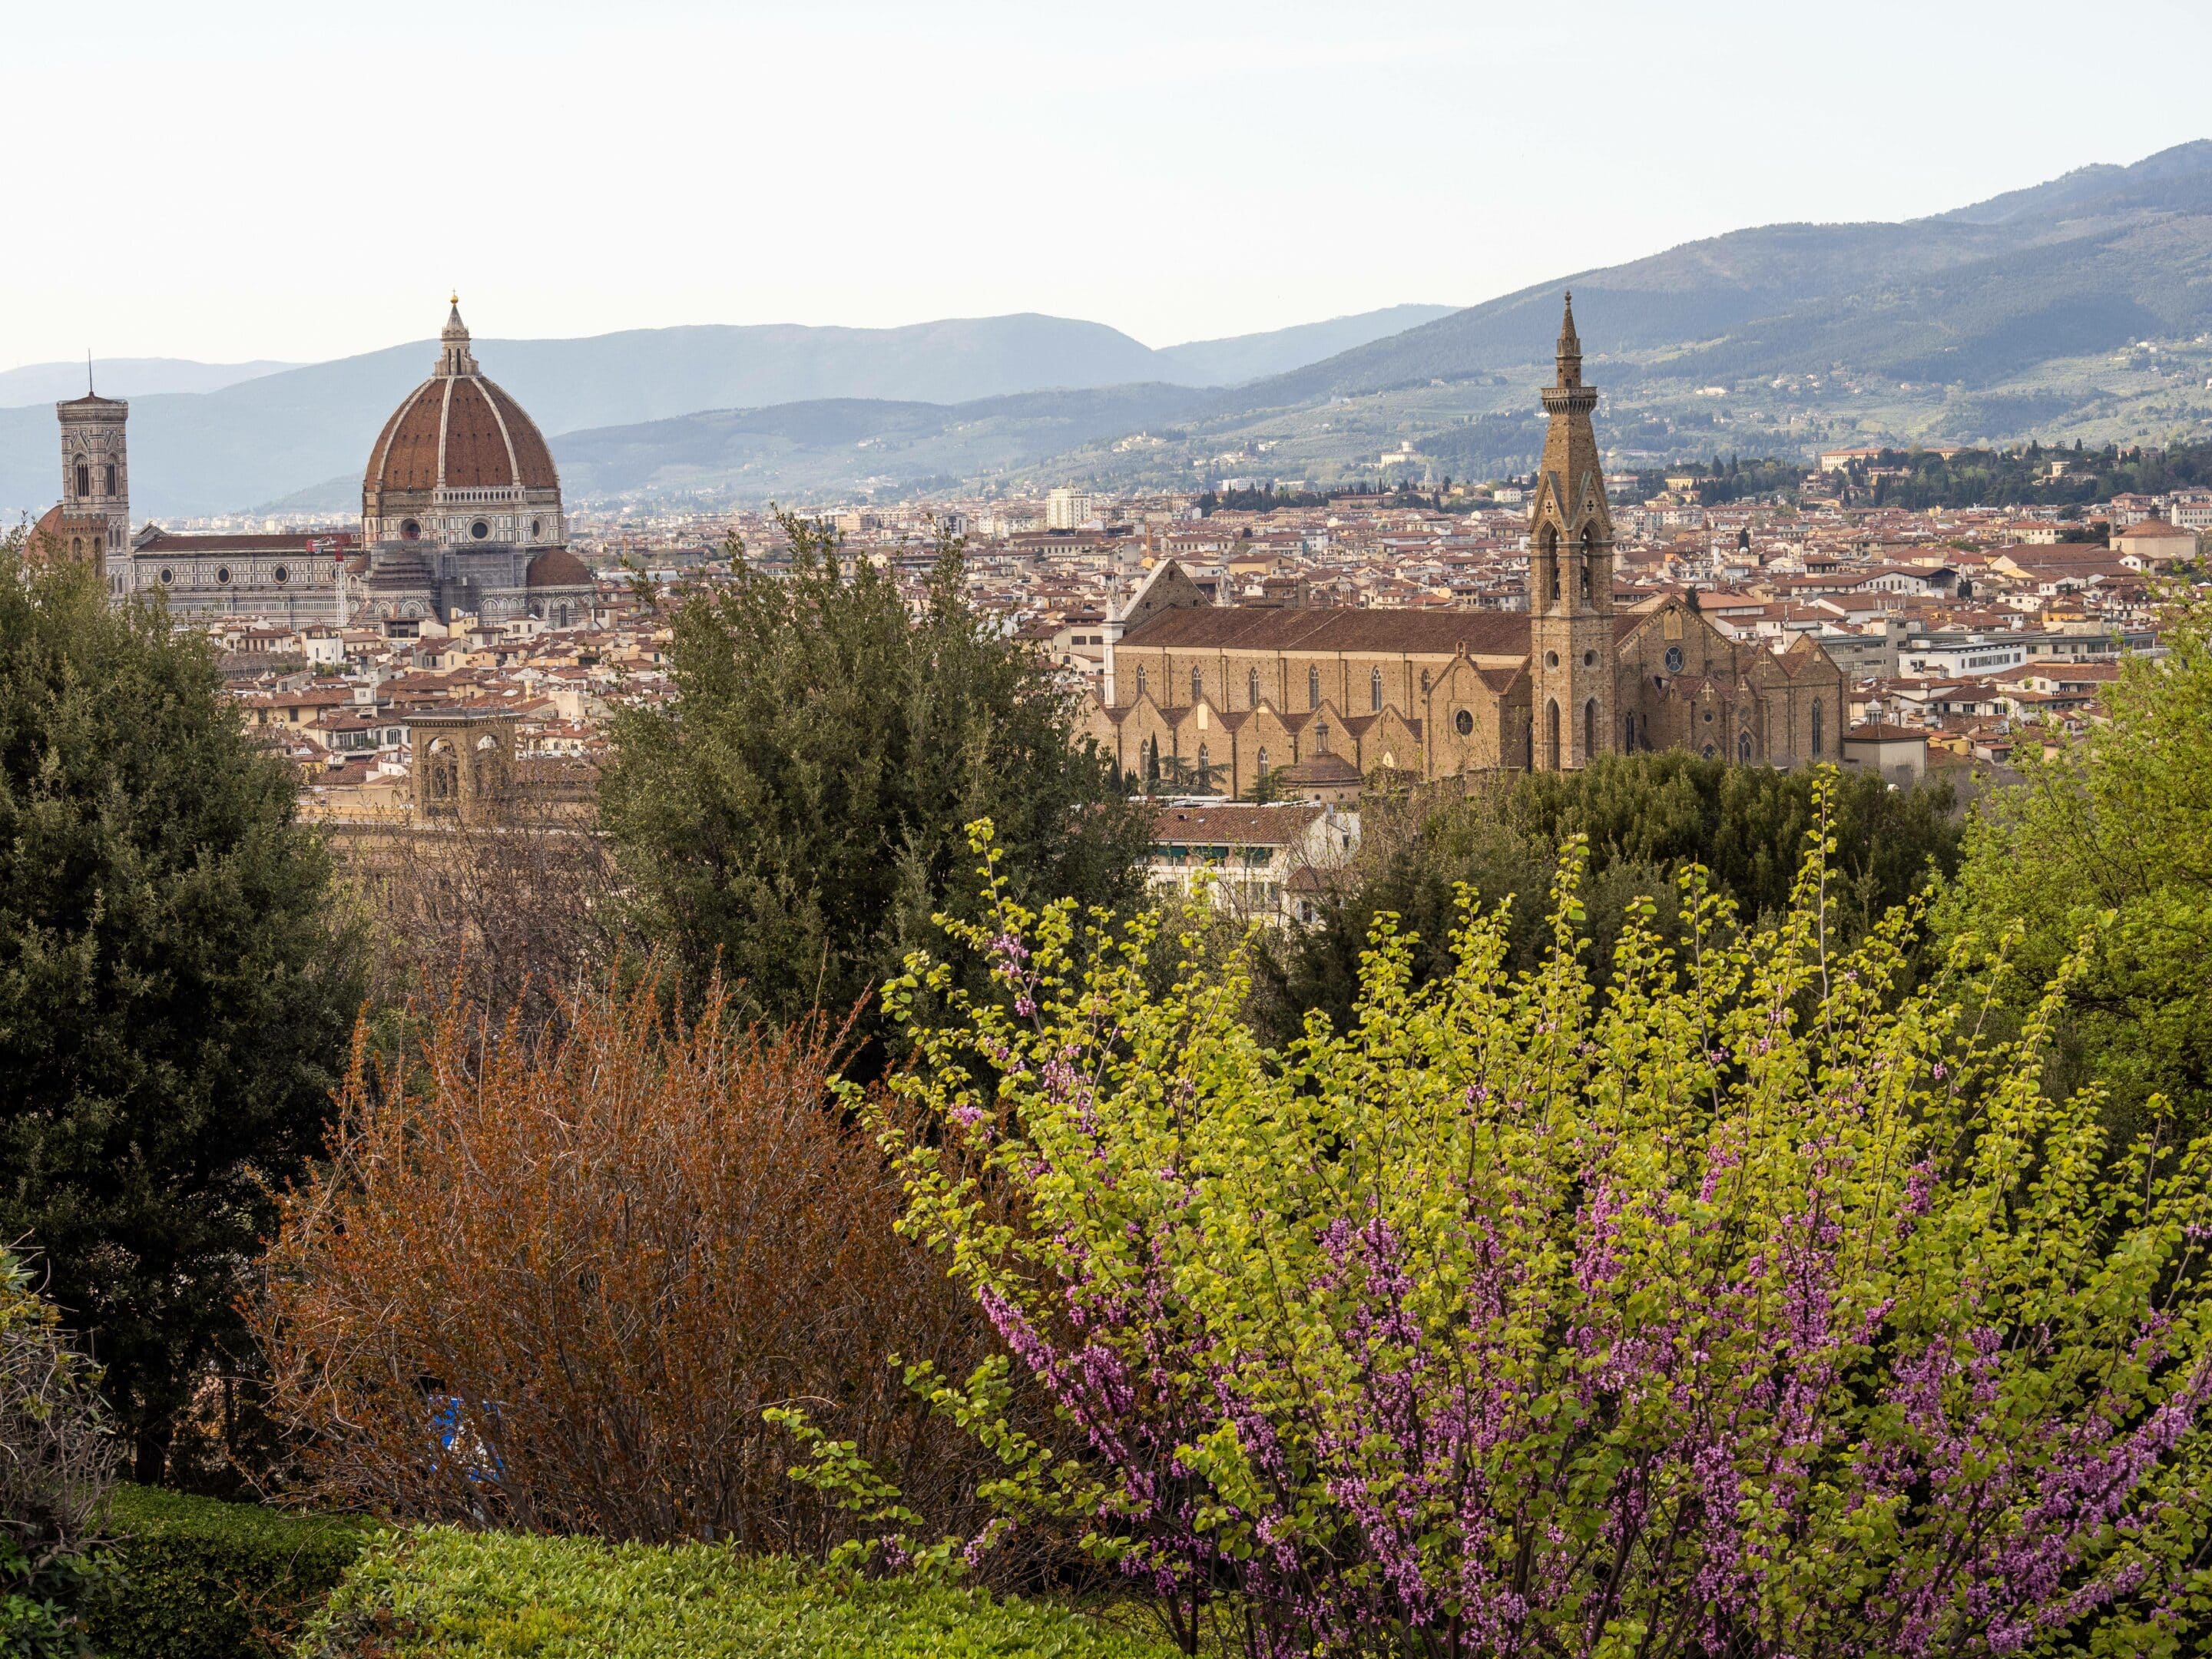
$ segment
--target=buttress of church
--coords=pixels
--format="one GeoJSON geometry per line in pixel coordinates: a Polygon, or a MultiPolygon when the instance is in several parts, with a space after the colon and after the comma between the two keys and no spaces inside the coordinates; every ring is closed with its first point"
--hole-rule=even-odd
{"type": "Polygon", "coordinates": [[[1845,677],[1814,640],[1801,635],[1780,653],[1723,632],[1685,594],[1616,595],[1614,532],[1593,422],[1599,392],[1583,378],[1583,350],[1569,295],[1556,348],[1554,380],[1540,392],[1549,421],[1530,515],[1524,610],[1449,612],[1215,605],[1172,561],[1162,561],[1109,624],[1105,683],[1088,728],[1130,778],[1151,788],[1246,797],[1266,775],[1297,766],[1299,777],[1351,770],[1371,782],[1420,783],[1474,771],[1578,769],[1599,754],[1677,749],[1740,764],[1789,767],[1836,758],[1848,709],[1845,677]]]}

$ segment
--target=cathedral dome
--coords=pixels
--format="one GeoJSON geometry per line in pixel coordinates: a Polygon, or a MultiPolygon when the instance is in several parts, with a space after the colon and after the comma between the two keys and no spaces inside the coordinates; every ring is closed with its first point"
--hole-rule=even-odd
{"type": "Polygon", "coordinates": [[[559,518],[559,477],[539,428],[511,395],[480,374],[456,301],[441,336],[441,354],[433,374],[406,398],[386,422],[372,448],[362,484],[366,539],[459,542],[471,539],[541,544],[566,539],[553,529],[559,518]]]}

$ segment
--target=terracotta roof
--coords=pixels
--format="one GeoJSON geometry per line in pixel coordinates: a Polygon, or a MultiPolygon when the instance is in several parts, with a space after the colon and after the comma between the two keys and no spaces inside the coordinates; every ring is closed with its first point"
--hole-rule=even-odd
{"type": "Polygon", "coordinates": [[[322,543],[321,553],[327,556],[341,547],[350,553],[358,537],[356,532],[291,532],[264,534],[189,534],[159,530],[134,542],[132,550],[139,553],[207,554],[227,551],[307,553],[310,541],[322,543]]]}
{"type": "Polygon", "coordinates": [[[1324,814],[1322,806],[1227,805],[1164,808],[1156,817],[1152,838],[1155,843],[1217,842],[1232,844],[1286,845],[1297,841],[1310,825],[1324,814]]]}
{"type": "Polygon", "coordinates": [[[1193,607],[1170,609],[1140,624],[1119,642],[1124,648],[1167,647],[1451,655],[1463,646],[1471,655],[1524,656],[1528,649],[1528,618],[1525,614],[1492,611],[1428,611],[1324,608],[1298,610],[1271,607],[1193,607]]]}
{"type": "Polygon", "coordinates": [[[1362,781],[1357,767],[1340,757],[1330,752],[1322,752],[1310,757],[1280,770],[1276,775],[1286,784],[1335,785],[1357,783],[1362,781]]]}

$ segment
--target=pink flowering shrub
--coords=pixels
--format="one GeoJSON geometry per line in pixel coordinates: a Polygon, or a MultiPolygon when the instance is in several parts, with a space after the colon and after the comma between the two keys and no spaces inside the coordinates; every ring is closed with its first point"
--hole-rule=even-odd
{"type": "Polygon", "coordinates": [[[1004,995],[971,1002],[923,963],[887,999],[900,1012],[933,987],[953,1010],[892,1086],[923,1113],[877,1119],[907,1182],[906,1230],[943,1250],[1010,1353],[963,1382],[911,1374],[1005,1461],[997,1497],[1014,1524],[1049,1517],[1154,1594],[1188,1650],[1509,1656],[1832,1656],[2005,1654],[2075,1643],[2112,1652],[2183,1651],[2197,1595],[2209,1145],[2107,1146],[2094,1098],[2048,1099],[2038,1068],[2054,998],[2017,1047],[1984,1040],[1963,966],[1911,988],[1902,980],[1912,918],[1895,915],[1846,956],[1828,945],[1826,851],[1813,848],[1785,920],[1749,935],[1693,877],[1683,889],[1683,945],[1670,952],[1641,918],[1620,941],[1609,994],[1595,996],[1576,942],[1577,853],[1570,852],[1553,892],[1554,949],[1537,972],[1510,975],[1500,918],[1468,896],[1450,979],[1413,991],[1405,941],[1377,930],[1355,1028],[1340,1039],[1317,1018],[1286,1054],[1265,1053],[1239,1018],[1239,973],[1194,967],[1164,995],[1146,990],[1144,931],[996,903],[968,941],[996,961],[1004,995]],[[1018,1366],[1079,1433],[1073,1455],[1024,1437],[1004,1409],[1018,1366]]]}

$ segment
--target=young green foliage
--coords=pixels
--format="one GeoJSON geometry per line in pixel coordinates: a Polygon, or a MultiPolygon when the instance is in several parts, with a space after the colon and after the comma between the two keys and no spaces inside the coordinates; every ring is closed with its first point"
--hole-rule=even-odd
{"type": "Polygon", "coordinates": [[[1785,913],[1747,933],[1695,869],[1682,877],[1676,945],[1661,939],[1650,901],[1632,908],[1601,994],[1584,960],[1579,842],[1560,860],[1542,957],[1513,972],[1509,917],[1465,893],[1448,976],[1417,986],[1409,942],[1378,918],[1349,1030],[1317,1017],[1284,1054],[1267,1053],[1240,1018],[1240,975],[1194,969],[1161,995],[1146,990],[1145,930],[1015,903],[981,826],[992,904],[986,921],[947,925],[996,969],[997,994],[969,998],[922,962],[890,992],[895,1012],[942,994],[957,1018],[917,1032],[918,1064],[890,1084],[931,1127],[878,1116],[908,1182],[907,1229],[937,1245],[1084,1443],[1058,1456],[988,1415],[992,1379],[962,1397],[1007,1465],[1006,1512],[1054,1519],[1155,1594],[1188,1650],[1224,1594],[1253,1653],[1854,1656],[2015,1652],[2090,1626],[2110,1651],[2178,1651],[2204,1588],[2197,1571],[2211,1143],[2108,1145],[2094,1096],[2050,1097],[2039,1066],[2062,982],[2014,1045],[1984,1036],[1955,966],[1910,989],[1901,985],[1917,917],[1899,910],[1839,948],[1827,787],[1785,913]]]}

